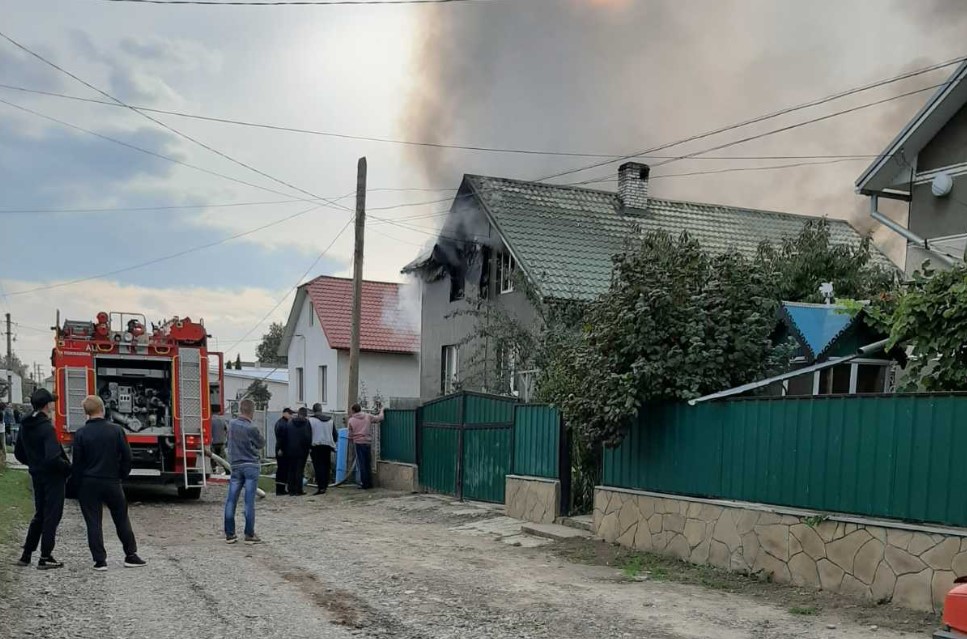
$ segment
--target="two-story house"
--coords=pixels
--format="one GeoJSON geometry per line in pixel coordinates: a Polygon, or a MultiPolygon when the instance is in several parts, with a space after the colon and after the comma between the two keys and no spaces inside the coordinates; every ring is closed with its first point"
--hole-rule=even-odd
{"type": "MultiPolygon", "coordinates": [[[[631,240],[648,231],[661,230],[677,235],[686,230],[708,250],[723,251],[732,247],[752,257],[762,242],[797,236],[809,218],[792,214],[655,198],[649,196],[649,166],[629,161],[618,168],[618,192],[466,174],[433,248],[402,269],[423,279],[422,303],[420,395],[425,399],[449,392],[458,387],[473,389],[480,381],[467,380],[465,370],[482,364],[468,361],[472,356],[479,359],[480,345],[469,342],[478,319],[467,311],[473,300],[482,297],[525,323],[537,321],[533,295],[543,300],[592,300],[608,289],[612,272],[612,258],[631,240]],[[520,290],[519,281],[526,282],[530,293],[520,290]]],[[[831,239],[838,244],[858,244],[862,238],[846,221],[830,219],[831,239]]],[[[486,352],[485,366],[514,368],[514,362],[503,364],[504,353],[486,352]]],[[[892,264],[877,250],[874,258],[885,267],[892,264]]],[[[520,370],[513,376],[525,381],[520,370]]]]}
{"type": "Polygon", "coordinates": [[[963,62],[936,91],[855,183],[857,192],[870,198],[871,215],[907,240],[906,270],[909,275],[929,259],[932,265],[939,267],[961,261],[967,246],[967,62],[963,62]],[[893,221],[879,211],[881,197],[907,202],[908,218],[905,226],[893,221]]]}
{"type": "MultiPolygon", "coordinates": [[[[294,408],[321,403],[327,411],[344,411],[348,407],[349,357],[352,322],[352,279],[320,276],[300,286],[293,303],[278,352],[288,358],[288,405],[294,408]]],[[[411,399],[419,396],[419,332],[403,306],[398,283],[364,281],[362,295],[359,368],[360,396],[365,395],[371,400],[378,394],[386,403],[393,398],[411,399]]]]}

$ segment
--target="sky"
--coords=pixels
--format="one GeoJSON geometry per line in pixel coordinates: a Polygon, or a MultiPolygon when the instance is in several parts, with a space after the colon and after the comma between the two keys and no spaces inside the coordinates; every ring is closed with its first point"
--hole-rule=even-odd
{"type": "MultiPolygon", "coordinates": [[[[0,31],[99,89],[131,105],[348,135],[449,144],[588,153],[626,154],[966,54],[967,7],[959,0],[813,0],[501,0],[437,5],[244,7],[164,6],[84,0],[6,0],[0,31]]],[[[269,130],[149,113],[167,128],[126,108],[1,89],[0,128],[0,310],[14,316],[15,350],[25,362],[48,362],[53,317],[91,318],[100,310],[136,311],[154,320],[175,315],[204,318],[217,347],[249,360],[269,321],[285,321],[296,285],[315,275],[351,276],[351,218],[357,158],[367,156],[369,186],[365,278],[398,281],[400,269],[430,241],[464,172],[530,179],[592,163],[592,158],[442,149],[269,130]]],[[[928,97],[929,91],[710,154],[714,159],[679,160],[653,170],[653,195],[849,219],[894,257],[903,255],[896,238],[871,224],[852,184],[870,159],[749,160],[742,156],[871,155],[878,153],[928,97]],[[731,171],[799,162],[823,164],[766,170],[731,171]]],[[[106,97],[0,39],[0,84],[107,101],[106,97]]],[[[800,120],[939,83],[950,68],[745,129],[662,152],[673,157],[800,120]]],[[[614,164],[560,178],[558,182],[596,180],[594,188],[613,189],[614,164]]]]}

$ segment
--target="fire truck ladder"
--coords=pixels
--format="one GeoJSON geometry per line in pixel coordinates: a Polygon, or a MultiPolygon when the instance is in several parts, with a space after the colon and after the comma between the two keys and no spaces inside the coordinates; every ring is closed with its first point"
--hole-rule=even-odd
{"type": "Polygon", "coordinates": [[[181,447],[184,458],[182,466],[185,489],[207,487],[204,457],[204,438],[201,389],[201,355],[198,349],[181,348],[178,357],[178,404],[181,447]],[[196,466],[200,464],[201,483],[191,483],[187,460],[193,453],[196,458],[196,466]]]}

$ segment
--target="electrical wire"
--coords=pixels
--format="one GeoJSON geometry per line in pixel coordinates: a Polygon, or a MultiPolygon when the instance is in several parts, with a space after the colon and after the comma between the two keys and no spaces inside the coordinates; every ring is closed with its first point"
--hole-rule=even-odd
{"type": "MultiPolygon", "coordinates": [[[[464,144],[450,144],[359,135],[253,122],[235,119],[201,115],[135,105],[131,105],[138,110],[197,120],[255,128],[353,140],[453,150],[460,150],[493,153],[570,157],[604,158],[619,159],[623,155],[613,154],[542,150],[538,149],[506,148],[464,144]]],[[[827,159],[851,157],[876,158],[877,154],[849,154],[843,155],[752,156],[702,157],[707,160],[750,160],[827,159]]],[[[122,106],[108,101],[22,87],[0,83],[0,88],[20,92],[115,107],[122,106]]],[[[646,156],[655,159],[668,159],[676,156],[654,156],[646,156]]]]}
{"type": "Polygon", "coordinates": [[[316,204],[311,207],[277,220],[246,231],[234,234],[225,238],[179,251],[175,253],[163,256],[139,263],[123,267],[102,273],[55,284],[42,286],[8,293],[9,296],[17,296],[70,286],[110,276],[166,261],[188,254],[217,246],[260,231],[270,227],[278,225],[322,207],[324,205],[316,204]]]}
{"type": "Polygon", "coordinates": [[[271,316],[275,311],[288,297],[291,293],[299,287],[311,271],[336,243],[341,236],[355,219],[353,214],[327,247],[320,252],[316,258],[303,273],[299,278],[295,285],[288,290],[285,294],[256,324],[239,339],[231,345],[223,351],[228,352],[234,349],[271,316]]]}
{"type": "Polygon", "coordinates": [[[316,199],[324,201],[340,208],[347,208],[321,197],[265,172],[253,166],[235,158],[147,114],[133,107],[111,94],[97,87],[15,40],[0,30],[0,36],[19,49],[105,97],[176,135],[201,147],[235,164],[258,174],[277,183],[316,199]]]}
{"type": "Polygon", "coordinates": [[[772,119],[797,111],[817,106],[852,95],[914,77],[961,63],[967,58],[962,55],[952,59],[840,92],[766,114],[683,138],[678,140],[654,146],[620,158],[599,162],[549,175],[538,180],[542,182],[548,180],[616,163],[630,160],[676,146],[772,119]]]}

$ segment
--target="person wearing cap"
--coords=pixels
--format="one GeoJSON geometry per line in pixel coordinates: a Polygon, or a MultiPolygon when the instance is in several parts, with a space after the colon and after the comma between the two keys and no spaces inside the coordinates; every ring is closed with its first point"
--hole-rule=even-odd
{"type": "Polygon", "coordinates": [[[292,410],[287,407],[282,410],[282,417],[274,424],[276,462],[277,466],[275,478],[276,492],[277,496],[287,495],[288,491],[287,487],[289,478],[288,475],[288,459],[285,455],[285,450],[287,443],[288,430],[289,422],[292,417],[292,410]]]}
{"type": "Polygon", "coordinates": [[[71,464],[63,448],[58,441],[51,417],[55,409],[56,396],[44,388],[39,388],[30,397],[33,413],[23,420],[15,448],[15,458],[28,467],[33,489],[35,513],[29,525],[23,548],[23,553],[17,564],[24,567],[30,565],[32,555],[40,545],[39,569],[43,570],[60,568],[64,565],[52,556],[55,545],[57,529],[63,514],[66,481],[71,472],[71,464]]]}

